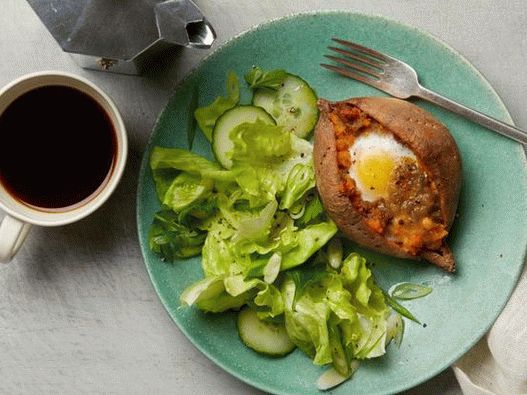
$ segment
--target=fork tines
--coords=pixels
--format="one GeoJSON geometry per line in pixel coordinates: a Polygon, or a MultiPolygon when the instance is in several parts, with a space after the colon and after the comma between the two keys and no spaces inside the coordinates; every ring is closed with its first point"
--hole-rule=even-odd
{"type": "Polygon", "coordinates": [[[346,47],[346,50],[338,47],[329,46],[328,49],[342,56],[323,55],[327,58],[346,67],[327,64],[321,64],[321,66],[345,76],[351,78],[358,80],[371,85],[380,79],[381,75],[384,71],[383,67],[390,59],[388,56],[358,44],[337,38],[332,38],[332,40],[346,47]]]}

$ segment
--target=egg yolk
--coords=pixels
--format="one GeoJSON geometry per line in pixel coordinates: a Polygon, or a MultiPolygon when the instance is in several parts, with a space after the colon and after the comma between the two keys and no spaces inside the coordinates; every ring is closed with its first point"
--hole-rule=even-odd
{"type": "Polygon", "coordinates": [[[369,155],[356,162],[354,165],[356,170],[357,177],[361,183],[366,189],[370,190],[380,197],[386,197],[387,195],[388,186],[389,182],[392,177],[392,173],[396,165],[392,157],[388,155],[376,154],[378,155],[369,155]]]}

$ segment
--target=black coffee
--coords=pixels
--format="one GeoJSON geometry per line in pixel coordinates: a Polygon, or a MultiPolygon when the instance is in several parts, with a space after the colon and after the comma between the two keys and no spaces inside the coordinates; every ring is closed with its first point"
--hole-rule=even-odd
{"type": "Polygon", "coordinates": [[[107,181],[112,171],[117,148],[115,132],[111,120],[102,107],[91,97],[76,89],[62,86],[48,86],[32,90],[17,98],[0,116],[0,181],[13,196],[27,205],[43,209],[63,209],[75,205],[96,193],[107,181]]]}

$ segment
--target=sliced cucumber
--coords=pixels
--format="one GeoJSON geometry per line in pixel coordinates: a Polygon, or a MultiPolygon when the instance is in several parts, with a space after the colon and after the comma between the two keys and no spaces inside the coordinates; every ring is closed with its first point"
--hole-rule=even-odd
{"type": "Polygon", "coordinates": [[[233,149],[233,144],[229,136],[231,131],[239,125],[243,123],[251,123],[256,121],[259,119],[267,124],[275,124],[274,119],[262,108],[254,106],[237,106],[227,111],[216,121],[213,132],[212,139],[212,147],[215,157],[221,165],[228,169],[232,168],[232,161],[226,154],[233,149]]]}
{"type": "Polygon", "coordinates": [[[282,86],[277,90],[261,88],[256,90],[253,96],[252,104],[261,107],[271,114],[278,125],[286,126],[286,130],[290,131],[302,138],[307,138],[315,127],[318,117],[317,96],[311,87],[301,78],[292,74],[288,74],[284,81],[282,86]]]}
{"type": "Polygon", "coordinates": [[[249,308],[244,308],[239,312],[237,324],[239,335],[244,344],[255,351],[269,356],[278,357],[286,355],[292,351],[295,347],[289,338],[283,324],[267,322],[259,319],[255,311],[249,308]]]}

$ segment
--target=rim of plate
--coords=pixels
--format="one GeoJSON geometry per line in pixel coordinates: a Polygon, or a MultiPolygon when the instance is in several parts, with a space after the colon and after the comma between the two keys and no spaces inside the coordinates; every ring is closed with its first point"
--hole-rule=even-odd
{"type": "MultiPolygon", "coordinates": [[[[454,48],[440,38],[429,32],[403,22],[392,19],[379,14],[370,14],[334,9],[325,9],[294,13],[270,19],[264,22],[258,23],[240,32],[228,39],[196,63],[175,86],[169,100],[175,95],[177,91],[203,64],[217,56],[226,48],[236,44],[239,38],[268,26],[288,20],[322,14],[327,15],[338,15],[347,14],[378,21],[384,21],[414,32],[425,37],[448,50],[475,74],[484,84],[487,91],[496,98],[497,103],[505,116],[503,120],[514,125],[514,122],[500,95],[496,91],[484,75],[473,64],[454,48]]],[[[152,128],[151,134],[144,150],[139,172],[136,196],[136,217],[138,237],[143,260],[153,287],[166,312],[178,328],[195,347],[210,360],[237,379],[256,388],[273,394],[276,389],[264,383],[257,382],[244,376],[214,356],[191,337],[188,331],[182,326],[171,312],[168,302],[162,294],[145,258],[147,247],[143,242],[141,236],[145,230],[142,226],[140,221],[142,210],[140,203],[140,193],[144,188],[141,175],[148,170],[148,160],[147,153],[151,150],[156,129],[166,108],[166,104],[159,114],[152,128]]],[[[468,343],[457,353],[440,367],[432,372],[398,387],[391,388],[386,394],[399,392],[410,389],[434,377],[449,367],[475,345],[490,329],[509,300],[522,272],[527,256],[527,246],[524,248],[523,261],[514,277],[514,286],[510,289],[504,302],[500,304],[490,323],[481,329],[473,341],[468,343]]],[[[516,148],[522,151],[523,167],[525,173],[527,170],[527,152],[519,142],[516,148]]]]}

